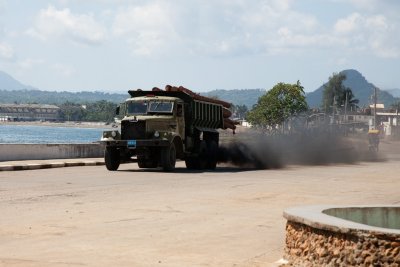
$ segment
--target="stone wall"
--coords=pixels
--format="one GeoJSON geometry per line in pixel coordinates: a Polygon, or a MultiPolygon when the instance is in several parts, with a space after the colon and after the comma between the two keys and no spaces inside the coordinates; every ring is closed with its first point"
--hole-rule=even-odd
{"type": "Polygon", "coordinates": [[[400,237],[397,235],[386,234],[362,231],[351,231],[344,233],[327,230],[318,229],[304,224],[292,221],[288,221],[286,227],[286,245],[284,258],[289,261],[288,266],[394,266],[400,266],[400,237]]]}
{"type": "Polygon", "coordinates": [[[104,156],[104,145],[99,143],[92,143],[88,144],[0,144],[0,161],[32,160],[58,159],[73,158],[100,158],[104,156]]]}

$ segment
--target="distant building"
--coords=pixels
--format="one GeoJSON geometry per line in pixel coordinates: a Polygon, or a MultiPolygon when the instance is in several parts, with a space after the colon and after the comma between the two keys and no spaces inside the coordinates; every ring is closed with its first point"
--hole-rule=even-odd
{"type": "Polygon", "coordinates": [[[55,121],[60,120],[60,108],[54,105],[29,104],[0,104],[0,120],[3,121],[55,121]]]}
{"type": "MultiPolygon", "coordinates": [[[[377,103],[376,106],[377,112],[384,110],[385,108],[384,104],[377,103]]],[[[374,104],[370,104],[369,106],[371,109],[372,111],[375,107],[375,106],[374,104]]]]}

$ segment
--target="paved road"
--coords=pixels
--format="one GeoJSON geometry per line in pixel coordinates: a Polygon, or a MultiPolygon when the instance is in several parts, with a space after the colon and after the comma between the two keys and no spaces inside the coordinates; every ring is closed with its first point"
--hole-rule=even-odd
{"type": "Polygon", "coordinates": [[[138,170],[134,164],[123,165],[118,172],[107,172],[104,166],[96,166],[33,170],[29,171],[0,172],[0,266],[144,266],[228,266],[243,267],[270,266],[282,256],[285,234],[285,221],[281,214],[286,207],[310,204],[400,204],[399,161],[388,161],[376,163],[362,163],[354,165],[322,166],[295,166],[278,170],[247,170],[223,167],[214,172],[199,173],[186,171],[180,162],[176,173],[138,170]]]}

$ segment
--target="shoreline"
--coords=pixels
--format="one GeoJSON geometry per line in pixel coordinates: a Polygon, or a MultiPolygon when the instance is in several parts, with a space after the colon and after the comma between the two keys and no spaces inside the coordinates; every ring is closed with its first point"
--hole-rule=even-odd
{"type": "Polygon", "coordinates": [[[17,122],[5,121],[0,121],[0,126],[6,125],[8,126],[12,125],[13,126],[37,126],[58,127],[79,128],[94,128],[99,129],[97,128],[110,129],[114,129],[113,125],[118,125],[114,123],[107,124],[104,122],[77,122],[73,121],[67,122],[55,122],[43,121],[45,122],[37,121],[33,121],[25,122],[27,121],[22,122],[22,121],[17,122]]]}

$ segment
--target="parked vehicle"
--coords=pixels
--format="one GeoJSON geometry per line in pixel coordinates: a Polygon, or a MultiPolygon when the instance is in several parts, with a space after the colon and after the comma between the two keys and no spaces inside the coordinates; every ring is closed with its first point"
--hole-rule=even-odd
{"type": "Polygon", "coordinates": [[[378,130],[369,130],[368,132],[369,150],[369,151],[374,152],[378,152],[379,148],[380,135],[379,137],[380,131],[378,130]]]}

